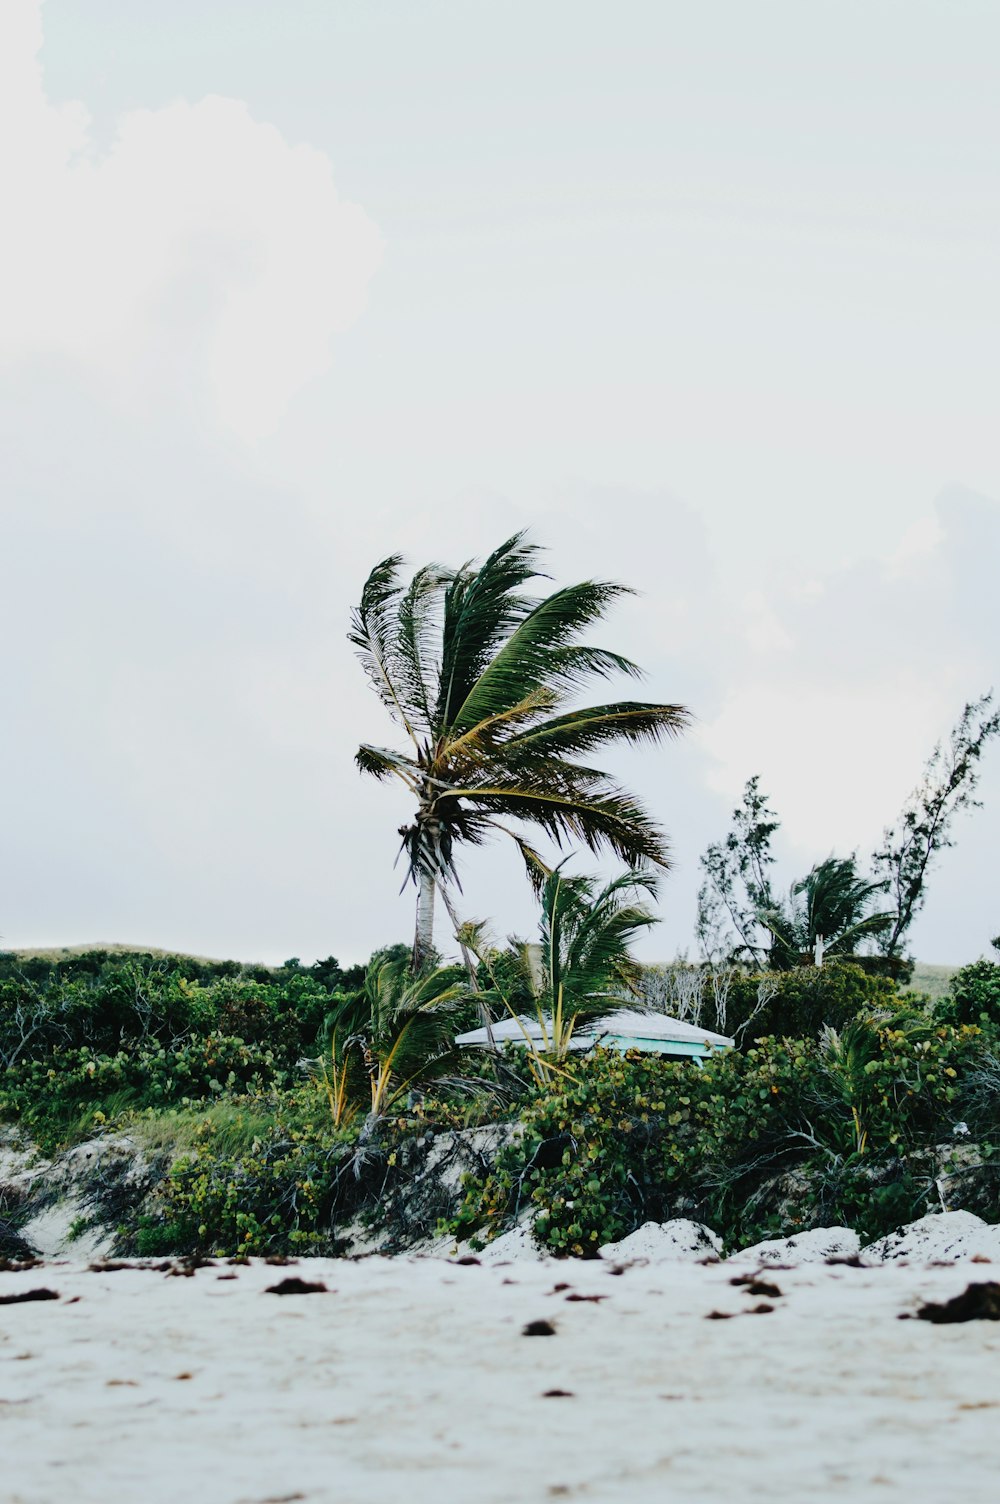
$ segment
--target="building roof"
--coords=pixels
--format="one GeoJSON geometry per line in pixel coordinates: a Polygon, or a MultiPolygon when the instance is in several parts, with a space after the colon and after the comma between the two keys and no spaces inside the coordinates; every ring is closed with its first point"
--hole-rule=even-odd
{"type": "MultiPolygon", "coordinates": [[[[668,1054],[670,1045],[703,1046],[708,1050],[716,1048],[731,1048],[734,1043],[732,1039],[658,1012],[623,1008],[609,1013],[597,1021],[584,1025],[574,1034],[571,1047],[577,1050],[589,1049],[606,1037],[623,1042],[633,1039],[659,1043],[668,1054]]],[[[493,1039],[500,1043],[511,1042],[524,1045],[527,1038],[534,1042],[543,1040],[543,1029],[537,1017],[523,1015],[519,1018],[506,1018],[492,1024],[493,1039]]],[[[456,1045],[484,1046],[489,1043],[487,1029],[482,1027],[457,1036],[456,1045]]]]}

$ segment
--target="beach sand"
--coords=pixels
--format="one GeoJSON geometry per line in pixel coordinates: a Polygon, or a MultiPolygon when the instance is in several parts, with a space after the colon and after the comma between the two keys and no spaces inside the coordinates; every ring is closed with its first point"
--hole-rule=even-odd
{"type": "Polygon", "coordinates": [[[144,1268],[95,1273],[77,1263],[0,1273],[0,1296],[48,1286],[60,1300],[0,1305],[0,1498],[4,1504],[251,1504],[389,1499],[406,1504],[498,1504],[566,1498],[604,1504],[823,1500],[984,1504],[1000,1498],[1000,1322],[942,1325],[898,1317],[1000,1274],[1000,1266],[806,1266],[762,1273],[783,1292],[766,1298],[730,1281],[753,1264],[635,1264],[617,1276],[607,1264],[570,1261],[486,1266],[427,1259],[377,1259],[202,1267],[190,1278],[144,1268]],[[291,1276],[328,1285],[328,1294],[276,1296],[265,1289],[291,1276]],[[555,1335],[525,1336],[527,1323],[551,1323],[555,1335]]]}

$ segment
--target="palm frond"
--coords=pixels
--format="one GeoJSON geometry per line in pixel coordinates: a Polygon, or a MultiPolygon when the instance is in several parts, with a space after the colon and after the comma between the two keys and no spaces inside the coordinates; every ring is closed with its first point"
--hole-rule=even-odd
{"type": "Polygon", "coordinates": [[[401,724],[416,743],[416,735],[405,705],[402,689],[393,673],[393,646],[397,628],[397,608],[403,591],[398,576],[404,557],[396,553],[381,561],[371,572],[363,588],[360,605],[352,612],[349,639],[356,649],[364,670],[382,702],[396,721],[401,724]]]}
{"type": "Polygon", "coordinates": [[[540,687],[533,690],[513,706],[474,725],[457,737],[447,740],[441,754],[453,765],[469,758],[474,759],[490,755],[500,746],[506,747],[513,745],[520,727],[537,721],[538,716],[559,704],[559,697],[550,689],[540,687]]]}
{"type": "Polygon", "coordinates": [[[519,593],[520,586],[540,573],[537,564],[539,547],[527,543],[523,530],[504,542],[478,569],[468,564],[455,573],[445,593],[443,607],[441,678],[435,718],[439,727],[446,732],[456,725],[454,711],[464,703],[471,689],[504,642],[536,605],[535,600],[519,593]]]}
{"type": "Polygon", "coordinates": [[[398,776],[412,788],[416,788],[420,772],[418,764],[408,757],[392,750],[363,743],[355,755],[355,762],[360,771],[380,779],[393,775],[398,776]]]}
{"type": "Polygon", "coordinates": [[[539,686],[559,690],[575,687],[590,674],[617,671],[636,671],[626,658],[576,646],[573,640],[590,624],[600,619],[618,596],[630,593],[625,586],[607,582],[589,581],[557,591],[535,605],[485,665],[447,726],[454,735],[510,708],[539,686]]]}
{"type": "Polygon", "coordinates": [[[433,737],[435,685],[440,673],[440,664],[436,659],[434,641],[438,628],[436,601],[452,576],[450,572],[433,563],[417,570],[409,587],[398,601],[394,659],[395,678],[420,733],[429,740],[433,737]]]}
{"type": "Polygon", "coordinates": [[[511,777],[501,782],[455,788],[453,797],[474,799],[480,810],[534,824],[544,830],[558,847],[569,841],[580,841],[596,854],[606,849],[632,867],[649,862],[665,869],[670,866],[669,850],[663,832],[635,797],[594,770],[573,768],[571,777],[562,777],[554,787],[542,777],[511,777]]]}
{"type": "Polygon", "coordinates": [[[582,708],[538,724],[505,740],[505,752],[513,757],[522,752],[532,756],[539,753],[547,757],[577,755],[613,741],[626,741],[630,743],[658,742],[665,736],[676,736],[686,728],[690,719],[689,713],[680,705],[659,705],[636,702],[617,702],[610,704],[582,708]]]}

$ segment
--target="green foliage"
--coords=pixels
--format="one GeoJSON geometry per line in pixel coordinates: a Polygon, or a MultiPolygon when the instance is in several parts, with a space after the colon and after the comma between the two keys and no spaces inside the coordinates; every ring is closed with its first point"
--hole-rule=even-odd
{"type": "Polygon", "coordinates": [[[41,1058],[48,1050],[86,1047],[95,1052],[113,1054],[120,1049],[157,1043],[169,1047],[194,1033],[216,1032],[267,1045],[288,1064],[313,1046],[335,993],[329,984],[335,979],[326,962],[325,981],[307,971],[243,972],[233,963],[194,963],[185,958],[148,954],[93,952],[55,963],[47,961],[34,965],[23,958],[0,969],[0,1065],[12,1065],[26,1058],[41,1058]]]}
{"type": "Polygon", "coordinates": [[[982,959],[959,970],[951,980],[948,996],[935,1006],[935,1015],[943,1021],[954,1025],[973,1024],[1000,1030],[1000,963],[982,959]]]}
{"type": "Polygon", "coordinates": [[[885,891],[887,881],[873,883],[859,878],[854,856],[844,859],[831,857],[813,867],[805,877],[793,883],[787,905],[777,904],[757,915],[772,935],[770,965],[782,969],[810,962],[821,965],[824,957],[853,954],[864,939],[884,933],[894,922],[890,913],[871,910],[877,896],[885,891]]]}
{"type": "Polygon", "coordinates": [[[323,1078],[335,1124],[345,1119],[343,1104],[350,1101],[360,1079],[364,1081],[367,1110],[373,1115],[385,1114],[405,1093],[419,1090],[448,1076],[457,1063],[453,1040],[471,1003],[462,967],[435,968],[413,976],[408,954],[388,958],[378,953],[367,970],[363,992],[338,1004],[326,1017],[323,1055],[323,1078]]]}
{"type": "Polygon", "coordinates": [[[746,958],[754,966],[764,965],[770,946],[770,936],[760,917],[775,907],[768,869],[775,863],[770,840],[781,825],[759,786],[759,774],[748,779],[740,804],[732,813],[732,827],[722,842],[710,844],[700,861],[704,876],[698,895],[697,934],[702,953],[710,964],[726,964],[746,958]]]}
{"type": "Polygon", "coordinates": [[[8,1069],[0,1085],[0,1116],[14,1118],[47,1151],[69,1139],[98,1128],[128,1112],[216,1098],[224,1094],[281,1087],[293,1079],[289,1071],[279,1067],[272,1051],[231,1036],[193,1035],[170,1048],[152,1041],[137,1049],[118,1050],[114,1054],[93,1052],[89,1047],[52,1049],[39,1059],[27,1059],[8,1069]]]}
{"type": "Polygon", "coordinates": [[[315,1251],[330,1248],[329,1224],[341,1144],[324,1124],[321,1101],[312,1089],[287,1094],[264,1115],[251,1099],[246,1104],[253,1136],[236,1144],[224,1125],[208,1114],[196,1125],[193,1146],[175,1161],[158,1193],[156,1213],[146,1213],[132,1237],[138,1254],[201,1253],[233,1256],[315,1251]]]}
{"type": "Polygon", "coordinates": [[[525,1134],[505,1151],[491,1173],[470,1185],[455,1231],[486,1234],[528,1206],[535,1212],[537,1233],[554,1252],[588,1256],[645,1220],[685,1215],[703,1218],[735,1246],[814,1224],[817,1210],[874,1236],[894,1225],[906,1197],[928,1195],[928,1183],[916,1186],[904,1163],[908,1151],[940,1134],[948,1135],[960,1107],[963,1086],[981,1053],[979,1032],[910,1020],[894,1025],[869,1017],[821,1040],[764,1038],[749,1052],[714,1056],[701,1070],[649,1056],[596,1052],[561,1089],[537,1092],[520,1115],[525,1134]],[[794,1213],[782,1209],[781,1179],[793,1170],[806,1176],[794,1213]]]}
{"type": "Polygon", "coordinates": [[[152,953],[96,951],[42,958],[0,957],[0,1117],[16,1118],[48,1149],[128,1113],[216,1099],[228,1093],[279,1089],[301,1078],[300,1061],[315,1054],[324,1021],[331,1011],[348,1005],[356,994],[336,990],[349,977],[332,957],[309,968],[290,962],[280,969],[252,968],[152,953]]]}
{"type": "Polygon", "coordinates": [[[780,972],[734,975],[728,987],[727,1032],[738,1035],[742,1049],[768,1035],[817,1039],[825,1026],[840,1028],[864,1008],[892,1009],[899,1006],[895,983],[885,976],[870,973],[853,961],[835,961],[820,967],[806,966],[780,972]]]}
{"type": "MultiPolygon", "coordinates": [[[[400,580],[401,556],[386,558],[371,572],[352,620],[350,638],[376,693],[411,745],[403,752],[365,743],[356,756],[360,770],[378,778],[397,777],[417,803],[412,823],[401,830],[411,876],[426,889],[454,877],[454,853],[461,844],[480,844],[497,829],[515,838],[534,878],[542,865],[508,821],[538,827],[557,842],[582,841],[590,850],[608,849],[628,864],[668,862],[663,832],[636,798],[607,775],[577,760],[608,744],[654,742],[683,730],[688,718],[682,706],[626,701],[569,709],[586,683],[617,674],[638,675],[637,666],[620,655],[588,645],[580,639],[625,591],[617,584],[590,580],[537,599],[523,589],[539,573],[537,549],[518,533],[483,562],[450,569],[431,564],[416,571],[408,587],[400,580]]],[[[421,961],[430,942],[429,932],[418,933],[414,956],[421,961]]]]}
{"type": "Polygon", "coordinates": [[[466,926],[458,936],[485,968],[490,985],[483,998],[487,1005],[518,1017],[524,1012],[538,1020],[542,1042],[538,1048],[526,1038],[538,1080],[548,1080],[553,1064],[558,1068],[567,1058],[576,1026],[598,1019],[637,990],[642,969],[632,956],[631,945],[637,933],[657,922],[638,895],[656,893],[657,881],[651,873],[631,870],[599,888],[596,878],[565,875],[562,865],[547,875],[541,889],[540,944],[517,946],[513,988],[507,992],[504,981],[512,974],[503,954],[486,945],[483,925],[466,926]]]}

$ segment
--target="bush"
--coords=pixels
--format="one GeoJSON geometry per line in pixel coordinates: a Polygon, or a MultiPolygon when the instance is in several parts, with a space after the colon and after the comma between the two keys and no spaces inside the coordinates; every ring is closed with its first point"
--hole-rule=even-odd
{"type": "Polygon", "coordinates": [[[905,1159],[916,1146],[949,1135],[961,1107],[962,1090],[982,1052],[979,1031],[910,1021],[905,1027],[863,1018],[820,1040],[765,1038],[746,1052],[714,1056],[701,1070],[653,1056],[601,1052],[573,1067],[576,1079],[559,1092],[536,1093],[520,1116],[525,1135],[503,1153],[491,1173],[470,1183],[454,1232],[489,1234],[528,1206],[535,1212],[537,1236],[555,1252],[589,1256],[643,1222],[685,1214],[706,1221],[736,1246],[838,1217],[874,1236],[895,1226],[902,1208],[926,1198],[929,1182],[906,1175],[905,1159]],[[808,1184],[791,1213],[782,1208],[788,1189],[780,1183],[792,1171],[806,1172],[808,1184]]]}
{"type": "Polygon", "coordinates": [[[955,1025],[978,1025],[993,1032],[1000,1030],[1000,964],[986,960],[980,960],[959,970],[952,979],[948,996],[936,1004],[935,1015],[943,1021],[955,1025]]]}
{"type": "MultiPolygon", "coordinates": [[[[134,1237],[135,1251],[140,1254],[195,1253],[234,1256],[316,1251],[329,1248],[331,1212],[339,1158],[343,1151],[332,1134],[302,1116],[303,1099],[292,1097],[281,1104],[269,1134],[254,1141],[248,1149],[237,1153],[216,1144],[216,1127],[208,1117],[201,1126],[194,1150],[176,1160],[158,1194],[157,1216],[145,1215],[134,1237]]],[[[306,1109],[320,1106],[315,1094],[307,1094],[306,1109]]]]}
{"type": "Polygon", "coordinates": [[[54,1049],[88,1048],[97,1053],[113,1054],[130,1045],[178,1045],[192,1034],[224,1033],[269,1048],[288,1067],[304,1054],[315,1053],[317,1035],[333,1000],[344,995],[336,990],[343,977],[333,958],[310,969],[270,971],[264,968],[239,969],[236,963],[197,963],[188,958],[148,954],[93,952],[61,962],[23,960],[18,966],[0,963],[0,1066],[41,1058],[54,1049]]]}
{"type": "Polygon", "coordinates": [[[900,1007],[895,982],[883,975],[869,973],[857,963],[832,961],[821,967],[809,966],[781,972],[736,976],[728,997],[729,1032],[740,1031],[740,1048],[749,1048],[755,1040],[770,1036],[817,1039],[824,1027],[840,1028],[863,1009],[900,1007]],[[769,999],[760,1006],[761,996],[769,999]]]}
{"type": "Polygon", "coordinates": [[[125,1112],[215,1098],[223,1094],[281,1087],[292,1080],[290,1073],[279,1067],[272,1052],[233,1036],[192,1036],[174,1048],[151,1043],[137,1050],[119,1050],[112,1054],[94,1052],[88,1047],[53,1050],[39,1059],[29,1059],[7,1070],[0,1085],[0,1115],[18,1120],[44,1150],[52,1150],[76,1133],[92,1131],[125,1112]]]}

